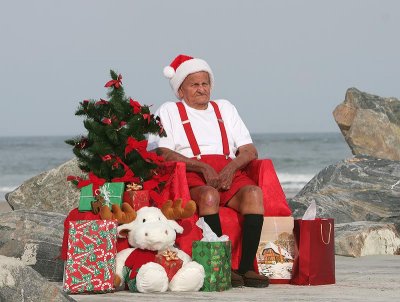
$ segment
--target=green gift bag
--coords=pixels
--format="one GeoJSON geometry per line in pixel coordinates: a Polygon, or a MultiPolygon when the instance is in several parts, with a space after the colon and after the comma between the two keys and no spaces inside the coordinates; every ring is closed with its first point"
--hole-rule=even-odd
{"type": "Polygon", "coordinates": [[[78,210],[81,211],[92,211],[92,202],[96,200],[95,197],[97,195],[101,195],[104,199],[104,204],[111,208],[111,204],[115,204],[122,205],[122,197],[124,190],[125,184],[122,182],[115,182],[113,183],[106,183],[102,186],[100,186],[98,190],[97,189],[94,196],[93,193],[93,185],[91,184],[87,186],[81,188],[80,195],[78,210]]]}
{"type": "Polygon", "coordinates": [[[223,291],[231,288],[231,242],[229,241],[214,242],[198,241],[194,241],[192,244],[192,259],[202,265],[205,270],[205,277],[204,284],[201,290],[204,291],[223,291]]]}

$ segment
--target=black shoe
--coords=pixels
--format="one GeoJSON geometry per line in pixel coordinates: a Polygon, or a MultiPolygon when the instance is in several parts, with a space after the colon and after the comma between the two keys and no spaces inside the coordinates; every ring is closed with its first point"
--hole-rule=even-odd
{"type": "Polygon", "coordinates": [[[233,269],[231,272],[231,283],[232,287],[243,287],[244,285],[244,281],[242,276],[235,271],[233,269]]]}
{"type": "Polygon", "coordinates": [[[250,270],[251,271],[247,271],[245,274],[241,275],[243,279],[244,283],[244,286],[249,287],[259,288],[263,288],[268,287],[269,283],[269,278],[263,275],[262,275],[250,270]]]}

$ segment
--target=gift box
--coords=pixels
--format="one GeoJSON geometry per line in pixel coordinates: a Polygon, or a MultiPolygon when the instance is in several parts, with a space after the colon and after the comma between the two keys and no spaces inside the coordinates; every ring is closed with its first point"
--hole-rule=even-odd
{"type": "Polygon", "coordinates": [[[112,204],[116,204],[121,205],[122,203],[122,197],[124,190],[125,184],[122,182],[117,182],[113,183],[106,183],[98,189],[93,193],[93,185],[91,184],[87,186],[81,188],[80,195],[78,210],[81,211],[92,211],[92,203],[96,201],[96,196],[98,195],[102,197],[102,204],[111,207],[112,204]]]}
{"type": "Polygon", "coordinates": [[[264,221],[261,233],[260,240],[256,256],[258,269],[259,273],[269,277],[270,284],[289,284],[292,276],[293,263],[295,258],[296,251],[294,234],[293,233],[294,221],[293,217],[264,217],[264,221]]]}
{"type": "Polygon", "coordinates": [[[116,254],[117,226],[117,221],[111,220],[81,220],[79,221],[70,221],[68,241],[67,259],[65,263],[64,270],[63,290],[68,293],[72,294],[91,293],[104,293],[114,291],[115,262],[116,254]]]}
{"type": "Polygon", "coordinates": [[[164,252],[156,255],[155,262],[159,264],[165,268],[169,280],[169,282],[181,267],[182,267],[183,263],[182,259],[178,258],[177,253],[172,251],[168,250],[164,252]]]}
{"type": "Polygon", "coordinates": [[[203,286],[201,290],[204,291],[223,291],[231,288],[231,242],[229,241],[210,242],[204,241],[193,241],[192,246],[192,259],[202,265],[205,270],[205,277],[203,286]]]}
{"type": "Polygon", "coordinates": [[[128,190],[130,191],[125,191],[123,194],[123,202],[125,202],[131,205],[134,210],[137,211],[141,208],[146,206],[150,206],[150,191],[148,190],[136,190],[138,191],[132,190],[128,190]]]}

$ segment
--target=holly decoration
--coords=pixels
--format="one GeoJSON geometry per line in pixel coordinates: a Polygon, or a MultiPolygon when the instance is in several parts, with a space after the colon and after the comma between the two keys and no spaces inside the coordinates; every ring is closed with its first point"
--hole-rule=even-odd
{"type": "MultiPolygon", "coordinates": [[[[78,159],[80,169],[84,172],[89,173],[89,179],[94,178],[103,182],[131,182],[143,184],[145,189],[153,189],[162,180],[156,170],[163,159],[155,153],[147,151],[147,144],[146,135],[151,133],[156,135],[165,136],[160,120],[150,112],[150,106],[140,104],[138,101],[126,96],[122,84],[122,76],[111,69],[110,74],[112,79],[104,85],[108,90],[108,100],[103,99],[95,100],[82,100],[74,115],[85,117],[83,123],[89,133],[64,141],[68,144],[73,146],[73,152],[78,159]]],[[[91,180],[83,180],[78,177],[69,178],[81,186],[91,180]]]]}

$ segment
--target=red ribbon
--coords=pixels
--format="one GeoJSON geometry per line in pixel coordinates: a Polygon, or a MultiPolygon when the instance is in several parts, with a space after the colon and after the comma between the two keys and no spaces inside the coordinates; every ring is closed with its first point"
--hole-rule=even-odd
{"type": "Polygon", "coordinates": [[[133,113],[135,114],[140,113],[141,109],[141,107],[142,107],[138,101],[134,100],[131,97],[130,99],[130,104],[133,109],[133,113]]]}
{"type": "Polygon", "coordinates": [[[166,181],[170,178],[170,175],[164,175],[160,176],[158,173],[158,175],[154,175],[152,179],[149,180],[144,182],[143,185],[144,190],[151,190],[155,188],[158,188],[159,183],[166,181]]]}
{"type": "Polygon", "coordinates": [[[113,86],[118,89],[122,84],[122,76],[123,75],[119,74],[117,80],[112,80],[108,81],[105,85],[105,87],[109,87],[113,86]]]}
{"type": "Polygon", "coordinates": [[[128,165],[127,165],[118,157],[116,157],[116,161],[121,164],[124,168],[125,174],[123,177],[115,178],[112,179],[112,182],[139,182],[140,180],[139,178],[134,176],[134,172],[130,169],[128,165]]]}
{"type": "Polygon", "coordinates": [[[105,100],[100,98],[100,101],[98,101],[94,104],[97,105],[102,105],[107,104],[109,103],[105,100]]]}
{"type": "Polygon", "coordinates": [[[73,180],[77,180],[78,182],[77,188],[81,188],[91,184],[94,186],[92,188],[93,196],[97,195],[95,193],[99,188],[101,186],[106,182],[106,180],[102,178],[96,176],[93,172],[89,172],[88,177],[88,179],[83,179],[79,177],[75,176],[68,176],[67,179],[69,181],[73,180]]]}
{"type": "Polygon", "coordinates": [[[112,122],[110,118],[103,118],[102,121],[104,124],[110,125],[112,122]]]}
{"type": "Polygon", "coordinates": [[[109,154],[106,155],[101,157],[103,161],[107,161],[112,159],[112,156],[109,154]]]}
{"type": "Polygon", "coordinates": [[[127,141],[126,147],[125,150],[125,155],[126,155],[132,151],[135,150],[140,154],[143,159],[147,161],[149,160],[155,163],[159,163],[163,161],[163,157],[159,156],[154,152],[150,152],[146,151],[148,142],[147,140],[138,141],[134,138],[133,137],[129,137],[127,141]]]}
{"type": "Polygon", "coordinates": [[[150,123],[151,119],[151,115],[149,114],[143,114],[143,118],[146,119],[147,119],[148,125],[150,123]]]}

